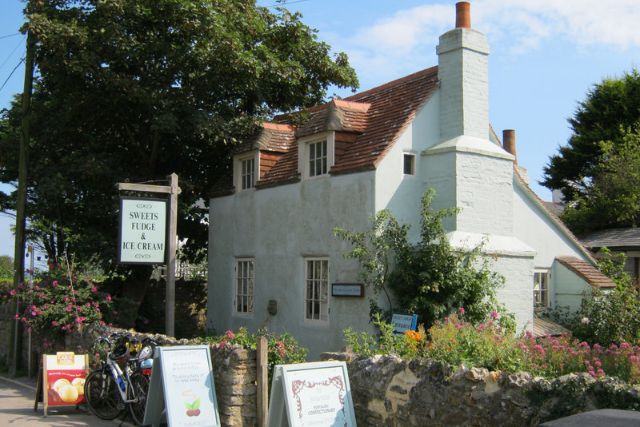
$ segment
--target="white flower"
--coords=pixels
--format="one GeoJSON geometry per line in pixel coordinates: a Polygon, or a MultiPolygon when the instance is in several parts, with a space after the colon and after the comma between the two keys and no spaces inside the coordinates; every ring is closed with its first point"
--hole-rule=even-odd
{"type": "Polygon", "coordinates": [[[590,324],[588,323],[590,322],[589,318],[585,317],[584,316],[581,320],[581,323],[584,325],[590,324]]]}

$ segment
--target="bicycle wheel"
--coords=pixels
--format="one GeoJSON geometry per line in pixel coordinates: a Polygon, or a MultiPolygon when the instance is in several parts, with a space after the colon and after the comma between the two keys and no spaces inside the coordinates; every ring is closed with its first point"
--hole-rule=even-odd
{"type": "Polygon", "coordinates": [[[135,424],[142,427],[143,423],[149,385],[149,379],[144,375],[140,373],[134,373],[130,378],[130,384],[131,396],[127,399],[133,399],[134,401],[129,403],[129,409],[135,424]]]}
{"type": "Polygon", "coordinates": [[[85,386],[84,391],[87,404],[91,412],[98,417],[105,420],[111,420],[116,418],[122,411],[123,407],[116,383],[113,377],[106,372],[99,370],[90,373],[85,382],[85,386]]]}

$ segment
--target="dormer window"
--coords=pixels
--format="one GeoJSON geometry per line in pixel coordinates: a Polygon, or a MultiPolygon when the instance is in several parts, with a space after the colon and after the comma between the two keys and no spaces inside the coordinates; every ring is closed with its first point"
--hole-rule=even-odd
{"type": "Polygon", "coordinates": [[[298,138],[298,169],[303,179],[327,176],[335,162],[335,132],[329,131],[298,138]]]}
{"type": "Polygon", "coordinates": [[[236,191],[248,190],[254,188],[258,180],[259,160],[258,150],[255,151],[244,153],[234,156],[233,166],[234,184],[236,191]]]}
{"type": "Polygon", "coordinates": [[[252,158],[241,160],[241,189],[243,190],[251,188],[255,186],[255,160],[256,159],[252,158]]]}
{"type": "Polygon", "coordinates": [[[327,174],[327,140],[309,144],[309,175],[310,177],[327,174]]]}

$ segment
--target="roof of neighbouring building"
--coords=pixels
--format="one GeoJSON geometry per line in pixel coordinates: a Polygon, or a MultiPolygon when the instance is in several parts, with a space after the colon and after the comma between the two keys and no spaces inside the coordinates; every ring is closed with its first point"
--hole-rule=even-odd
{"type": "Polygon", "coordinates": [[[545,201],[541,202],[543,203],[546,209],[552,212],[557,216],[559,217],[562,213],[564,209],[565,205],[562,203],[558,203],[551,201],[545,201]]]}
{"type": "Polygon", "coordinates": [[[533,322],[533,334],[536,338],[540,337],[549,336],[557,336],[565,334],[570,333],[570,331],[562,326],[548,319],[538,318],[540,317],[534,317],[533,322]]]}
{"type": "Polygon", "coordinates": [[[592,286],[603,288],[611,288],[616,286],[610,278],[606,276],[591,264],[578,258],[569,256],[564,256],[560,257],[557,257],[556,260],[579,276],[592,286]]]}
{"type": "Polygon", "coordinates": [[[640,248],[640,228],[635,227],[633,228],[624,228],[601,230],[590,234],[581,238],[582,243],[589,248],[601,248],[603,247],[625,249],[635,249],[640,248]]]}

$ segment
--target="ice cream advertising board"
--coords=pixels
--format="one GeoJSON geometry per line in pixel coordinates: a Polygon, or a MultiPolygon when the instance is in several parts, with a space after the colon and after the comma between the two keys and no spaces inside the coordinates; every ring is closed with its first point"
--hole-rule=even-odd
{"type": "Polygon", "coordinates": [[[275,367],[272,385],[268,422],[268,427],[321,427],[355,427],[356,423],[346,364],[342,362],[316,362],[310,363],[287,365],[279,365],[275,367]]]}
{"type": "Polygon", "coordinates": [[[164,413],[168,427],[216,427],[220,425],[209,346],[204,346],[191,346],[157,347],[155,356],[144,421],[145,425],[160,426],[164,413]]]}
{"type": "Polygon", "coordinates": [[[88,355],[77,355],[71,352],[59,352],[54,355],[43,355],[43,394],[44,412],[46,416],[49,407],[74,406],[84,402],[84,385],[88,372],[88,355]]]}

